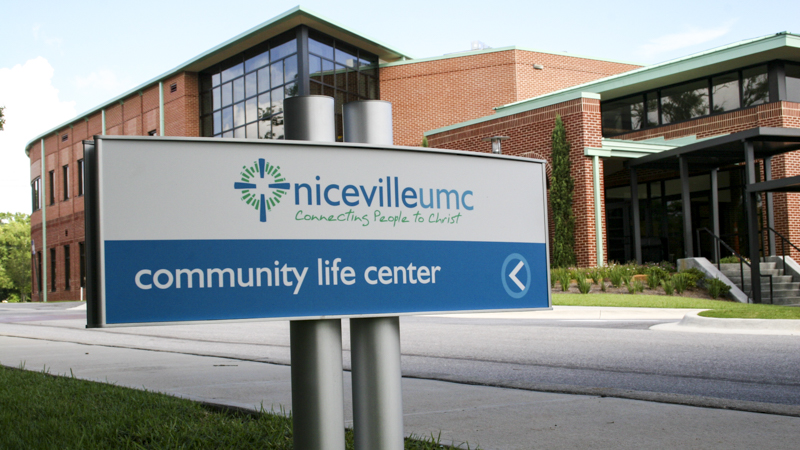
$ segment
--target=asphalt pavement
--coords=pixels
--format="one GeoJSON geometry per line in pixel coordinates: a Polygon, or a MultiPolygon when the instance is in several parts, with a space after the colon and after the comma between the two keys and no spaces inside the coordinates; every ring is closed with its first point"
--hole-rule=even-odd
{"type": "MultiPolygon", "coordinates": [[[[740,401],[738,410],[725,409],[738,404],[713,398],[703,407],[684,405],[679,397],[665,404],[663,396],[650,401],[630,399],[616,392],[588,392],[582,395],[535,391],[525,387],[507,388],[432,379],[436,375],[403,378],[403,407],[406,434],[441,436],[443,441],[491,449],[570,448],[793,448],[800,433],[800,408],[793,404],[768,404],[740,401]],[[760,405],[769,409],[761,413],[756,412],[760,405]]],[[[195,400],[238,407],[289,411],[291,407],[288,324],[273,324],[259,333],[226,333],[224,326],[209,327],[192,336],[164,327],[88,330],[82,328],[86,318],[81,304],[0,305],[0,364],[75,376],[81,378],[158,391],[195,400]]],[[[551,320],[566,323],[621,321],[646,325],[656,333],[679,336],[686,332],[723,333],[772,333],[769,329],[759,332],[757,322],[719,326],[689,318],[697,311],[658,310],[639,308],[599,308],[557,307],[552,311],[525,313],[415,318],[420,321],[467,321],[476,319],[514,323],[551,320]]],[[[798,329],[788,325],[781,332],[792,346],[797,344],[798,329]]],[[[346,419],[351,420],[349,372],[345,372],[346,419]]],[[[344,355],[345,367],[349,367],[348,355],[344,355]]]]}

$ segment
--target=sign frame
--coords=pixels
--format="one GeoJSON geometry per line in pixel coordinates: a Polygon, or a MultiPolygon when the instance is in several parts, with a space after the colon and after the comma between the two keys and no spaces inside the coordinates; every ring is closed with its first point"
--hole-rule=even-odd
{"type": "MultiPolygon", "coordinates": [[[[553,309],[550,288],[550,266],[549,262],[550,248],[547,214],[547,194],[545,164],[543,160],[485,153],[414,147],[367,144],[318,142],[279,140],[253,140],[225,138],[113,136],[96,135],[93,141],[84,141],[85,179],[85,205],[87,276],[87,328],[163,325],[192,324],[214,322],[244,322],[278,320],[306,320],[344,318],[388,317],[408,315],[515,312],[553,309]],[[250,318],[128,322],[124,323],[107,323],[106,318],[107,309],[105,288],[104,245],[102,238],[100,203],[103,195],[101,188],[100,160],[104,141],[140,141],[153,144],[174,142],[221,145],[226,143],[261,146],[267,151],[271,145],[294,146],[305,148],[350,149],[370,151],[382,151],[436,154],[456,157],[500,159],[538,165],[541,169],[543,220],[545,257],[547,307],[441,310],[355,314],[308,315],[250,318]]],[[[530,264],[524,268],[530,272],[530,264]]],[[[528,274],[528,283],[532,280],[528,274]]],[[[502,279],[504,286],[507,280],[502,279]]]]}

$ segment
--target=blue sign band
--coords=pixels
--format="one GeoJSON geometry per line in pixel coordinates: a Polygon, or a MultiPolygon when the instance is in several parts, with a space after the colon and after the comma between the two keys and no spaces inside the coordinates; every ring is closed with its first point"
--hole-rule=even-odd
{"type": "Polygon", "coordinates": [[[547,257],[545,244],[518,243],[427,241],[313,240],[156,240],[152,241],[105,241],[106,324],[117,324],[295,317],[378,315],[431,312],[548,308],[547,257]]]}

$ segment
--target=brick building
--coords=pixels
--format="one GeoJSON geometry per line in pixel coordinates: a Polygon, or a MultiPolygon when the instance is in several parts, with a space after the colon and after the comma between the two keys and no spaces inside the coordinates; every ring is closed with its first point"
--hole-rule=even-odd
{"type": "MultiPolygon", "coordinates": [[[[797,37],[785,34],[735,45],[670,63],[649,67],[514,47],[477,50],[418,60],[308,11],[298,6],[31,140],[25,149],[31,160],[32,228],[35,250],[33,299],[47,291],[48,300],[78,300],[84,280],[83,141],[95,135],[148,135],[258,139],[283,139],[283,99],[298,95],[325,95],[333,97],[340,116],[342,104],[359,99],[382,99],[393,103],[395,145],[420,145],[424,135],[434,147],[475,151],[489,151],[484,137],[502,134],[512,138],[504,143],[504,153],[548,160],[554,116],[559,113],[565,121],[572,150],[572,168],[576,180],[575,207],[580,265],[591,265],[610,259],[628,260],[629,243],[621,242],[609,227],[624,223],[626,170],[622,160],[674,147],[690,140],[750,127],[754,123],[769,123],[775,126],[800,126],[793,61],[799,61],[797,37]],[[665,87],[767,63],[769,84],[781,77],[783,89],[759,103],[683,121],[633,124],[629,99],[665,87]]],[[[789,156],[786,163],[777,164],[775,171],[792,172],[794,162],[789,156]]],[[[652,181],[669,184],[670,176],[655,174],[652,181]]],[[[337,135],[341,141],[341,117],[337,117],[337,135]]],[[[678,256],[663,252],[661,259],[678,256]]],[[[639,179],[650,181],[643,172],[639,179]]]]}

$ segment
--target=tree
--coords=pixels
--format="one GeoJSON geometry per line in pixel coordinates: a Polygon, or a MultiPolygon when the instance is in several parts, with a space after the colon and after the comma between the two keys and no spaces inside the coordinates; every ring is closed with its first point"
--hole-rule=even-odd
{"type": "Polygon", "coordinates": [[[421,146],[424,147],[429,147],[428,140],[426,136],[424,136],[422,142],[421,146]]]}
{"type": "Polygon", "coordinates": [[[31,292],[31,249],[30,216],[22,213],[0,213],[0,287],[11,290],[18,293],[21,301],[25,301],[27,297],[31,292]]]}
{"type": "Polygon", "coordinates": [[[5,108],[6,107],[0,107],[0,131],[3,131],[3,127],[5,122],[3,111],[5,108]]]}
{"type": "Polygon", "coordinates": [[[550,203],[552,211],[554,224],[553,257],[553,266],[558,267],[570,267],[576,264],[574,231],[575,221],[572,209],[574,182],[570,172],[570,146],[566,138],[566,130],[560,115],[556,117],[555,126],[552,136],[552,169],[550,193],[550,203]]]}

